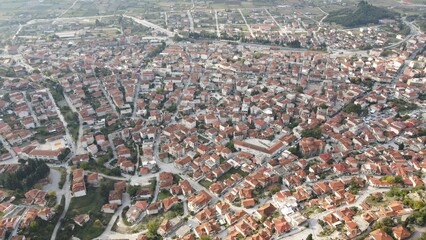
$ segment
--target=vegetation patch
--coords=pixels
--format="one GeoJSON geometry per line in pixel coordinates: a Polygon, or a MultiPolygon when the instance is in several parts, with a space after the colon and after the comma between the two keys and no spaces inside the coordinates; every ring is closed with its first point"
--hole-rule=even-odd
{"type": "Polygon", "coordinates": [[[356,27],[363,26],[369,24],[378,24],[381,19],[389,18],[392,19],[399,16],[399,14],[393,11],[380,7],[374,6],[365,1],[360,1],[355,9],[355,10],[350,8],[346,8],[339,10],[330,12],[325,21],[328,22],[333,22],[340,25],[347,27],[356,27]]]}
{"type": "Polygon", "coordinates": [[[38,160],[34,160],[30,159],[26,164],[21,164],[17,171],[12,173],[8,173],[0,175],[0,184],[4,187],[8,189],[15,190],[20,190],[25,191],[32,188],[38,181],[48,176],[50,169],[44,161],[38,160]]]}
{"type": "Polygon", "coordinates": [[[109,191],[114,188],[113,181],[107,180],[102,182],[100,187],[94,188],[89,187],[87,190],[87,195],[82,197],[72,198],[68,211],[65,217],[59,233],[58,234],[58,239],[70,239],[73,235],[81,239],[93,239],[101,235],[113,215],[100,212],[102,207],[108,200],[109,191]],[[76,225],[72,218],[80,214],[89,214],[90,220],[82,226],[76,225]]]}
{"type": "Polygon", "coordinates": [[[242,169],[231,168],[230,170],[222,175],[218,178],[219,181],[223,181],[230,178],[231,176],[232,175],[236,173],[240,174],[243,178],[244,177],[248,175],[248,173],[241,170],[242,169]]]}
{"type": "Polygon", "coordinates": [[[162,189],[159,193],[157,199],[158,200],[162,200],[169,197],[172,197],[172,194],[168,191],[164,189],[162,189]]]}
{"type": "Polygon", "coordinates": [[[60,181],[58,183],[58,187],[62,190],[65,183],[66,179],[67,172],[66,174],[66,169],[63,167],[51,167],[54,169],[60,172],[61,174],[60,181]]]}
{"type": "Polygon", "coordinates": [[[51,220],[45,221],[37,217],[35,221],[31,222],[26,228],[22,229],[19,233],[20,235],[24,235],[32,239],[46,239],[46,235],[50,237],[53,233],[53,231],[58,220],[63,211],[65,203],[65,198],[62,198],[60,205],[55,206],[55,214],[51,220]]]}
{"type": "Polygon", "coordinates": [[[205,179],[203,179],[199,181],[199,184],[208,189],[212,183],[212,182],[209,181],[205,179]]]}

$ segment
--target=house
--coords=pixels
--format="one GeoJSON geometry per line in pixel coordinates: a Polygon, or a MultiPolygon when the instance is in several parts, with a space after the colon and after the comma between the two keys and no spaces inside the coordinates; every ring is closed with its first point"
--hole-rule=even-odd
{"type": "Polygon", "coordinates": [[[38,148],[34,149],[30,152],[28,154],[28,158],[34,159],[43,160],[57,161],[59,156],[63,151],[65,149],[51,150],[47,150],[37,149],[38,148]]]}
{"type": "Polygon", "coordinates": [[[82,214],[75,216],[73,219],[75,223],[81,227],[90,220],[90,218],[89,214],[82,214]]]}
{"type": "Polygon", "coordinates": [[[159,212],[162,208],[162,203],[160,200],[159,202],[155,202],[150,204],[147,209],[146,212],[149,216],[150,215],[158,214],[159,212]]]}
{"type": "Polygon", "coordinates": [[[193,235],[189,234],[191,232],[191,228],[187,225],[184,225],[182,226],[178,229],[176,231],[176,235],[179,239],[194,240],[195,240],[195,236],[194,238],[193,235]],[[187,236],[189,237],[186,237],[187,236]]]}
{"type": "Polygon", "coordinates": [[[180,226],[182,221],[180,217],[179,216],[172,219],[165,219],[161,222],[157,232],[160,236],[164,237],[168,235],[180,226]]]}
{"type": "Polygon", "coordinates": [[[206,191],[203,190],[198,193],[199,194],[194,194],[194,195],[188,198],[188,209],[193,212],[197,212],[209,204],[212,198],[206,191]]]}
{"type": "Polygon", "coordinates": [[[245,215],[235,226],[236,229],[242,236],[247,237],[252,234],[251,233],[251,232],[256,230],[259,229],[259,226],[255,219],[251,216],[245,215]]]}
{"type": "Polygon", "coordinates": [[[195,219],[200,223],[202,223],[210,220],[215,218],[217,216],[217,212],[214,207],[206,207],[196,214],[195,215],[195,219]]]}
{"type": "Polygon", "coordinates": [[[338,217],[337,218],[336,213],[330,213],[328,214],[323,217],[323,221],[327,223],[328,225],[332,227],[336,227],[338,225],[342,223],[338,217]]]}
{"type": "Polygon", "coordinates": [[[303,155],[305,156],[309,156],[309,157],[318,155],[323,152],[326,144],[322,140],[316,139],[312,137],[307,137],[309,138],[302,138],[299,143],[300,150],[303,155]]]}
{"type": "Polygon", "coordinates": [[[95,173],[91,173],[87,175],[87,183],[92,186],[97,187],[100,185],[99,177],[98,173],[94,172],[95,173]]]}
{"type": "Polygon", "coordinates": [[[136,222],[138,218],[142,215],[143,211],[148,207],[148,203],[145,201],[136,201],[129,209],[126,213],[127,222],[132,223],[136,222]]]}
{"type": "Polygon", "coordinates": [[[169,197],[162,200],[162,203],[164,212],[166,212],[179,202],[179,198],[176,196],[171,196],[173,197],[169,197]]]}
{"type": "Polygon", "coordinates": [[[173,174],[169,172],[161,172],[159,175],[159,183],[160,189],[168,189],[172,186],[173,182],[173,174]]]}
{"type": "Polygon", "coordinates": [[[239,210],[233,213],[228,213],[225,215],[225,219],[228,225],[233,225],[242,218],[247,215],[247,214],[248,213],[243,210],[239,210]]]}
{"type": "Polygon", "coordinates": [[[192,194],[193,194],[193,189],[191,185],[188,180],[180,180],[179,183],[178,183],[181,188],[182,192],[184,196],[188,196],[192,194]]]}
{"type": "Polygon", "coordinates": [[[45,221],[47,221],[51,219],[54,215],[54,212],[52,211],[53,210],[47,207],[43,207],[45,208],[40,209],[37,214],[37,216],[45,221]]]}
{"type": "Polygon", "coordinates": [[[73,180],[72,188],[72,192],[74,197],[81,197],[86,195],[86,189],[84,181],[74,182],[73,180]]]}
{"type": "Polygon", "coordinates": [[[279,234],[284,234],[282,233],[288,232],[292,229],[291,225],[288,223],[284,216],[280,216],[280,217],[275,218],[272,220],[274,224],[275,231],[279,234]]]}
{"type": "Polygon", "coordinates": [[[93,156],[94,155],[98,152],[98,147],[94,144],[92,144],[87,147],[87,151],[93,156]]]}
{"type": "Polygon", "coordinates": [[[133,163],[129,160],[127,160],[120,162],[119,165],[121,171],[128,173],[133,173],[135,169],[135,164],[133,163]]]}
{"type": "Polygon", "coordinates": [[[90,157],[89,154],[82,154],[74,156],[71,160],[72,161],[74,165],[76,165],[81,162],[88,162],[90,157]]]}
{"type": "Polygon", "coordinates": [[[346,221],[345,223],[345,227],[347,231],[346,234],[348,237],[352,238],[356,236],[357,236],[360,231],[356,222],[352,221],[346,221]]]}
{"type": "Polygon", "coordinates": [[[109,193],[109,197],[108,199],[110,204],[114,204],[121,205],[122,203],[122,192],[117,190],[111,190],[109,193]]]}
{"type": "Polygon", "coordinates": [[[285,216],[286,220],[293,226],[299,226],[305,222],[306,222],[307,218],[300,214],[300,212],[294,212],[296,213],[289,214],[285,216]]]}
{"type": "Polygon", "coordinates": [[[256,203],[255,199],[251,198],[247,198],[249,199],[243,199],[241,202],[242,207],[249,208],[253,207],[257,204],[256,203]]]}
{"type": "Polygon", "coordinates": [[[206,222],[194,228],[194,232],[197,237],[199,238],[202,236],[206,235],[206,236],[210,235],[214,235],[215,233],[219,232],[221,228],[220,227],[218,222],[211,220],[213,221],[206,222]]]}
{"type": "Polygon", "coordinates": [[[258,220],[261,220],[262,218],[271,216],[276,210],[272,203],[267,203],[260,207],[255,211],[253,216],[258,220]]]}
{"type": "Polygon", "coordinates": [[[376,230],[371,232],[367,238],[365,239],[368,240],[393,240],[393,238],[387,234],[384,230],[380,229],[378,229],[376,230]]]}
{"type": "Polygon", "coordinates": [[[394,238],[398,240],[401,240],[409,238],[411,236],[411,232],[408,229],[401,225],[399,225],[394,227],[393,226],[392,230],[394,238]]]}
{"type": "Polygon", "coordinates": [[[218,202],[215,206],[215,208],[218,213],[218,214],[223,215],[229,210],[230,206],[228,203],[224,202],[218,202]]]}
{"type": "Polygon", "coordinates": [[[153,191],[149,188],[142,188],[138,190],[135,197],[137,199],[148,199],[152,197],[153,195],[153,191]]]}
{"type": "Polygon", "coordinates": [[[104,204],[102,207],[101,212],[105,213],[114,214],[116,210],[118,207],[118,205],[116,204],[112,204],[106,203],[108,204],[104,204]]]}

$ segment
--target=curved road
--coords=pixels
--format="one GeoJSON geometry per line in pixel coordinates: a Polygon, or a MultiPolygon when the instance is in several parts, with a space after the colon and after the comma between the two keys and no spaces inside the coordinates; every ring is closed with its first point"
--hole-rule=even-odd
{"type": "Polygon", "coordinates": [[[51,240],[55,240],[60,226],[61,226],[61,220],[64,219],[65,216],[69,208],[69,207],[71,200],[70,182],[70,177],[71,169],[68,165],[66,168],[67,172],[66,181],[64,185],[63,189],[65,193],[62,194],[62,197],[65,197],[65,204],[64,209],[61,215],[56,224],[53,232],[51,238],[51,240]]]}

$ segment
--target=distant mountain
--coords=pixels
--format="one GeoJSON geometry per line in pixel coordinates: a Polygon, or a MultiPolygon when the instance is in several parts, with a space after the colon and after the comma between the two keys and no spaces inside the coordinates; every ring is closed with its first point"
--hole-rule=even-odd
{"type": "Polygon", "coordinates": [[[379,20],[387,18],[394,18],[399,17],[399,13],[380,7],[374,6],[370,4],[365,1],[360,1],[357,5],[356,9],[347,8],[338,10],[330,12],[328,16],[325,20],[327,22],[333,22],[340,25],[347,27],[356,27],[363,26],[369,24],[375,24],[379,23],[379,20]]]}

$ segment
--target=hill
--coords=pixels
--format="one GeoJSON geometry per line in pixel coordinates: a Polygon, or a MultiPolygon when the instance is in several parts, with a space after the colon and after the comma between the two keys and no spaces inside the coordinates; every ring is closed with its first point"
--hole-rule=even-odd
{"type": "Polygon", "coordinates": [[[341,25],[347,27],[356,27],[363,26],[369,24],[375,24],[379,23],[379,20],[387,18],[394,18],[399,16],[399,13],[380,7],[374,6],[370,4],[365,1],[360,1],[355,10],[348,8],[330,12],[328,16],[325,20],[327,22],[333,22],[341,25]]]}

